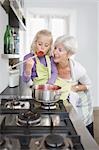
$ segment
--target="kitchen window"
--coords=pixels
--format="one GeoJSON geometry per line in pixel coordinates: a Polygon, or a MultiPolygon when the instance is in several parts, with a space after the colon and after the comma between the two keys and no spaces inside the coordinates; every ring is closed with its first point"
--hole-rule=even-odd
{"type": "Polygon", "coordinates": [[[27,42],[24,42],[24,50],[20,52],[21,56],[21,58],[26,54],[30,52],[30,48],[34,37],[37,32],[42,29],[47,29],[51,31],[53,36],[53,40],[55,41],[55,39],[59,36],[64,35],[62,34],[73,35],[75,34],[75,20],[75,14],[73,10],[68,10],[52,9],[50,7],[50,10],[46,8],[33,8],[33,10],[29,9],[27,9],[26,14],[26,21],[27,29],[24,37],[25,39],[23,40],[27,42]],[[73,23],[73,27],[72,29],[72,25],[73,23]]]}
{"type": "Polygon", "coordinates": [[[61,16],[61,18],[57,17],[51,17],[47,16],[49,17],[34,17],[27,19],[27,49],[29,49],[30,45],[31,42],[32,44],[32,41],[35,35],[39,30],[43,29],[47,29],[51,31],[53,36],[54,41],[58,36],[65,34],[69,33],[68,32],[68,29],[67,22],[66,18],[62,18],[61,16]]]}

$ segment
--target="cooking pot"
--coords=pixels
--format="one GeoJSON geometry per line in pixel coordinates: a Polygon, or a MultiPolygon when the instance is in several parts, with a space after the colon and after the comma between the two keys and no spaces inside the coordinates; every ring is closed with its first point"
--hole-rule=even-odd
{"type": "Polygon", "coordinates": [[[61,87],[56,85],[45,84],[43,85],[34,85],[32,88],[32,95],[33,97],[36,101],[48,104],[57,102],[58,101],[59,101],[61,93],[61,87]]]}

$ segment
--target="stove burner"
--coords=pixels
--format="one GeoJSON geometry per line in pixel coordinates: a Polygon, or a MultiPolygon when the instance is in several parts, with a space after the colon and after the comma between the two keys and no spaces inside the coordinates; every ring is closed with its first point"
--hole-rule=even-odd
{"type": "Polygon", "coordinates": [[[50,134],[52,135],[48,135],[45,140],[45,144],[50,147],[55,148],[56,148],[60,147],[64,145],[64,138],[60,135],[54,134],[50,134]]]}
{"type": "Polygon", "coordinates": [[[21,114],[17,116],[16,120],[16,124],[20,126],[31,125],[36,126],[40,125],[41,118],[39,113],[34,113],[30,111],[28,111],[26,112],[21,114]]]}
{"type": "Polygon", "coordinates": [[[49,104],[41,103],[41,108],[49,110],[47,109],[52,109],[50,110],[55,109],[56,109],[56,107],[55,103],[49,104]]]}
{"type": "Polygon", "coordinates": [[[20,102],[19,101],[11,100],[13,101],[6,102],[5,105],[8,109],[9,108],[11,107],[20,105],[20,102]]]}
{"type": "Polygon", "coordinates": [[[5,107],[9,109],[29,109],[30,105],[29,107],[29,102],[23,102],[15,100],[10,100],[12,101],[9,101],[5,103],[5,107]]]}

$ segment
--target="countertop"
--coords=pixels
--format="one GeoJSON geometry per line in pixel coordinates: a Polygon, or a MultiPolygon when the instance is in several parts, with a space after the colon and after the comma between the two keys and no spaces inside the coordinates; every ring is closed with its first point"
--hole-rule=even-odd
{"type": "Polygon", "coordinates": [[[31,98],[31,91],[28,85],[22,81],[21,76],[20,78],[20,82],[19,86],[13,87],[7,87],[0,95],[0,97],[9,97],[7,98],[12,97],[24,97],[31,98]]]}
{"type": "MultiPolygon", "coordinates": [[[[80,134],[81,138],[81,141],[84,148],[84,150],[99,150],[99,147],[95,140],[94,140],[86,128],[81,120],[78,116],[76,112],[72,106],[73,105],[68,105],[67,108],[68,112],[69,110],[69,115],[72,122],[79,136],[80,134]]],[[[32,93],[32,90],[28,87],[26,83],[23,83],[17,87],[11,88],[7,87],[0,95],[0,98],[5,97],[20,97],[25,98],[23,97],[31,98],[32,96],[31,97],[32,93]]]]}

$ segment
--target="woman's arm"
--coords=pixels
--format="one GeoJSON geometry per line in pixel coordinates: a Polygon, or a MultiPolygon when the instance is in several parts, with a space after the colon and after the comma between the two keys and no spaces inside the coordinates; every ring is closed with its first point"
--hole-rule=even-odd
{"type": "Polygon", "coordinates": [[[79,63],[75,61],[74,66],[73,68],[72,66],[75,80],[78,84],[72,86],[72,90],[76,92],[80,91],[84,91],[88,90],[91,86],[91,81],[89,77],[85,68],[79,63]]]}
{"type": "Polygon", "coordinates": [[[71,90],[75,92],[84,91],[88,90],[86,85],[84,84],[79,83],[77,84],[72,86],[71,90]]]}

